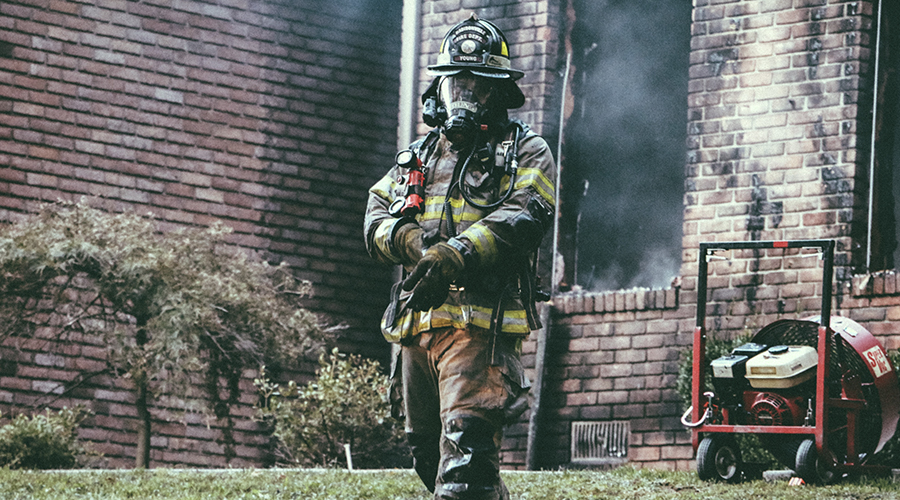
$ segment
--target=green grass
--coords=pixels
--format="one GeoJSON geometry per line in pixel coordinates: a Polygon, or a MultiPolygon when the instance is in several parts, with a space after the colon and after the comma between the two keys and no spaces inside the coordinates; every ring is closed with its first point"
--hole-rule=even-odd
{"type": "MultiPolygon", "coordinates": [[[[139,499],[146,500],[169,499],[187,500],[226,499],[342,499],[427,500],[431,497],[411,471],[395,470],[350,473],[345,471],[257,470],[196,471],[156,469],[148,471],[100,471],[44,472],[0,470],[0,499],[139,499]]],[[[528,500],[579,499],[653,500],[660,499],[788,499],[792,500],[835,499],[855,500],[900,499],[900,487],[887,479],[850,481],[828,486],[790,486],[785,482],[752,481],[737,485],[718,484],[702,482],[692,473],[643,470],[624,467],[610,472],[582,471],[526,473],[502,473],[515,499],[528,500]]]]}

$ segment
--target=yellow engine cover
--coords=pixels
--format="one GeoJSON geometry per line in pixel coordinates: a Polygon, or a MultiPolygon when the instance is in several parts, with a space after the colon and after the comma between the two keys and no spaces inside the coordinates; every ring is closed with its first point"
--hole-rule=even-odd
{"type": "Polygon", "coordinates": [[[809,346],[773,346],[766,351],[755,356],[746,363],[746,377],[753,388],[773,389],[794,387],[815,377],[818,358],[816,349],[809,346]]]}

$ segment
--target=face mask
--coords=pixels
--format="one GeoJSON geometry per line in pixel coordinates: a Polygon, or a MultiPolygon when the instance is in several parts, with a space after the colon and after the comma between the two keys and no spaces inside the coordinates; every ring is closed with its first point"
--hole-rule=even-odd
{"type": "Polygon", "coordinates": [[[493,92],[493,86],[489,79],[464,73],[442,78],[439,87],[439,95],[447,113],[447,118],[444,124],[444,133],[453,145],[464,146],[474,139],[477,133],[481,130],[482,120],[487,111],[487,104],[493,92]]]}

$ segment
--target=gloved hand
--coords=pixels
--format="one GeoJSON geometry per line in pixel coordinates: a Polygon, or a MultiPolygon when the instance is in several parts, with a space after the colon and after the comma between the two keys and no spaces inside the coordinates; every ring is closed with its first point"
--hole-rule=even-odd
{"type": "Polygon", "coordinates": [[[446,243],[442,242],[429,248],[402,285],[403,289],[412,293],[405,306],[417,311],[423,311],[441,306],[448,297],[450,284],[458,278],[464,267],[464,259],[460,251],[446,243]]]}
{"type": "Polygon", "coordinates": [[[418,263],[423,255],[424,232],[418,224],[408,223],[399,228],[393,238],[393,245],[400,254],[404,265],[412,266],[418,263]]]}

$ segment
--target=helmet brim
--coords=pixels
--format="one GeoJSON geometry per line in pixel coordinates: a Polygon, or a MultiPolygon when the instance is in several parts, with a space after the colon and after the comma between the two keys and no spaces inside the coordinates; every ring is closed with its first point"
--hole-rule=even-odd
{"type": "Polygon", "coordinates": [[[451,65],[432,65],[427,67],[429,74],[438,77],[455,75],[463,71],[469,71],[474,75],[488,78],[503,79],[511,79],[515,81],[523,77],[525,72],[513,69],[498,69],[494,70],[486,68],[482,65],[473,65],[453,64],[451,65]]]}
{"type": "Polygon", "coordinates": [[[504,103],[507,109],[516,109],[522,107],[525,102],[525,97],[521,90],[514,80],[506,80],[508,83],[505,89],[505,96],[504,103]]]}

